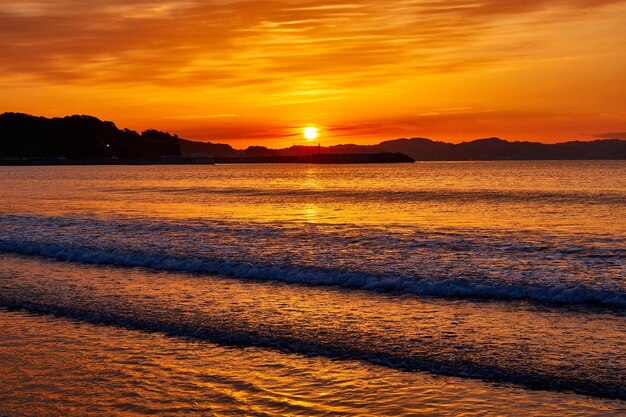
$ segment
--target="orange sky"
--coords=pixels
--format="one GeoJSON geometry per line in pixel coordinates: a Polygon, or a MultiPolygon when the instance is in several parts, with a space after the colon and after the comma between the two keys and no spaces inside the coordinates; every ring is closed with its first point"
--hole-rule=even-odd
{"type": "Polygon", "coordinates": [[[243,1],[227,0],[93,0],[0,0],[0,111],[17,111],[46,116],[90,114],[133,129],[158,128],[192,139],[229,143],[237,148],[257,143],[273,147],[304,143],[301,127],[318,126],[322,144],[369,143],[400,137],[426,137],[453,142],[496,135],[506,139],[543,141],[588,140],[600,137],[626,137],[626,1],[596,0],[451,0],[398,0],[354,1],[294,0],[243,1]]]}

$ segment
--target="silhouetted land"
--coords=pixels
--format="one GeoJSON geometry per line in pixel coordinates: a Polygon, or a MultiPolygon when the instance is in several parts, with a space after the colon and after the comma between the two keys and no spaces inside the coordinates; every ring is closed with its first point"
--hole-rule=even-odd
{"type": "MultiPolygon", "coordinates": [[[[382,142],[377,145],[339,145],[321,148],[322,155],[337,154],[356,154],[401,153],[419,161],[430,161],[497,160],[531,160],[626,159],[626,140],[615,139],[599,140],[587,142],[576,141],[553,144],[546,144],[534,142],[510,142],[497,138],[479,139],[458,144],[439,142],[423,138],[401,139],[382,142]]],[[[210,155],[219,158],[239,157],[260,158],[283,156],[302,156],[318,153],[318,146],[294,146],[282,149],[271,149],[259,146],[252,146],[244,150],[237,150],[225,144],[180,140],[181,152],[185,155],[206,156],[210,155]]]]}
{"type": "Polygon", "coordinates": [[[304,155],[260,155],[243,151],[235,151],[228,145],[210,145],[211,152],[207,153],[207,145],[180,139],[175,135],[155,130],[146,130],[140,134],[128,129],[119,130],[113,122],[103,121],[91,116],[79,115],[51,119],[16,113],[5,113],[0,115],[0,165],[83,165],[104,164],[108,165],[127,164],[137,165],[148,164],[211,164],[217,161],[221,163],[315,163],[322,164],[415,162],[412,158],[402,154],[385,152],[360,154],[304,155]],[[181,144],[201,154],[195,156],[189,151],[184,156],[181,150],[181,144]]]}
{"type": "Polygon", "coordinates": [[[113,122],[99,120],[91,116],[79,115],[57,118],[38,117],[20,113],[0,113],[0,164],[8,165],[113,164],[150,164],[229,163],[351,163],[398,162],[450,160],[540,160],[563,159],[626,159],[626,140],[612,139],[583,142],[578,141],[553,144],[530,142],[510,142],[497,138],[480,139],[458,144],[439,142],[424,138],[400,139],[382,142],[377,145],[339,145],[327,147],[307,146],[294,146],[282,149],[271,149],[261,146],[251,146],[244,150],[237,150],[226,144],[190,141],[168,133],[150,129],[140,133],[127,129],[118,129],[113,122]]]}
{"type": "Polygon", "coordinates": [[[57,160],[85,161],[83,163],[92,163],[104,160],[151,161],[160,160],[164,157],[181,157],[181,152],[178,139],[175,135],[155,130],[146,130],[140,134],[128,129],[118,129],[113,122],[99,120],[93,116],[77,115],[60,118],[46,118],[17,113],[5,113],[0,115],[0,159],[22,159],[57,160]]]}

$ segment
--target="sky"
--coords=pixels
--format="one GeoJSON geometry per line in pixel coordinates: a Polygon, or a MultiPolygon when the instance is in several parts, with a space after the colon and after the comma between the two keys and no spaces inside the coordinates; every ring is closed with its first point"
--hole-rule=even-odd
{"type": "Polygon", "coordinates": [[[368,144],[401,137],[424,137],[452,142],[495,136],[510,140],[533,140],[547,143],[605,138],[626,138],[626,0],[424,0],[347,1],[297,0],[240,1],[230,0],[30,0],[26,1],[0,0],[0,110],[47,116],[89,114],[135,130],[154,128],[195,140],[227,143],[240,148],[251,145],[278,147],[308,143],[303,135],[304,127],[317,127],[322,145],[345,143],[368,144]]]}

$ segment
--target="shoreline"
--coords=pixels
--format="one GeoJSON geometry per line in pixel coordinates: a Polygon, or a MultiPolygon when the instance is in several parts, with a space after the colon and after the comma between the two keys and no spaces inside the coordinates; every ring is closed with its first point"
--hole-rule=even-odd
{"type": "Polygon", "coordinates": [[[288,156],[284,157],[243,157],[221,158],[182,158],[158,160],[150,159],[100,159],[96,160],[88,159],[67,160],[49,159],[0,159],[0,166],[116,166],[125,165],[129,166],[170,165],[214,165],[237,164],[318,164],[323,165],[360,164],[387,164],[433,162],[505,162],[570,161],[598,161],[609,162],[626,160],[622,158],[602,159],[595,158],[563,159],[428,159],[406,160],[354,159],[321,161],[299,156],[288,156]]]}
{"type": "Polygon", "coordinates": [[[375,154],[319,154],[300,156],[270,156],[248,157],[165,157],[156,159],[146,158],[102,159],[62,159],[46,158],[36,159],[32,158],[0,159],[0,166],[40,166],[51,165],[55,166],[72,165],[204,165],[227,164],[271,163],[330,164],[395,163],[415,163],[414,159],[400,153],[377,153],[375,154]]]}

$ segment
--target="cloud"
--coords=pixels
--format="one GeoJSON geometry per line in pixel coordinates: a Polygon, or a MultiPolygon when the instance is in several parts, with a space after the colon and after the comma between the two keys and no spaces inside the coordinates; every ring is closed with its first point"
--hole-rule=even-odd
{"type": "Polygon", "coordinates": [[[6,74],[18,74],[53,83],[75,83],[94,82],[119,85],[140,83],[171,87],[197,85],[225,88],[264,89],[270,93],[290,91],[293,80],[315,80],[320,86],[316,90],[336,93],[343,89],[388,82],[409,74],[453,71],[494,66],[504,60],[532,55],[527,46],[534,24],[550,24],[541,13],[552,11],[551,20],[568,19],[579,13],[622,1],[614,0],[508,1],[482,0],[423,1],[403,0],[381,2],[372,0],[339,2],[321,0],[205,1],[112,0],[92,2],[74,0],[23,1],[4,1],[0,9],[1,71],[6,74]],[[507,26],[514,18],[516,31],[507,26]]]}
{"type": "Polygon", "coordinates": [[[222,114],[218,114],[196,115],[188,115],[174,116],[168,117],[168,119],[181,120],[194,120],[213,119],[228,118],[232,118],[237,116],[236,114],[228,113],[224,113],[222,114]]]}
{"type": "Polygon", "coordinates": [[[610,132],[608,133],[600,133],[592,135],[596,138],[601,139],[622,139],[626,140],[626,132],[610,132]]]}

